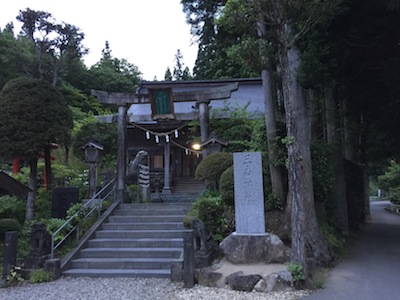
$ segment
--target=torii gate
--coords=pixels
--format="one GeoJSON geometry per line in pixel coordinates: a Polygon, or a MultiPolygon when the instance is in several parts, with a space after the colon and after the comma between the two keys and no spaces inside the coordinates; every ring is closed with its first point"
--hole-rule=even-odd
{"type": "MultiPolygon", "coordinates": [[[[127,116],[127,104],[139,103],[139,99],[136,94],[130,93],[109,92],[105,91],[91,90],[92,95],[96,97],[100,103],[118,105],[118,111],[117,121],[118,125],[118,140],[117,163],[116,190],[116,201],[123,201],[125,197],[126,185],[126,152],[127,116]]],[[[221,86],[208,88],[203,90],[172,92],[172,104],[174,100],[195,101],[199,109],[199,116],[201,136],[201,142],[203,143],[209,138],[209,105],[211,100],[224,99],[230,98],[231,92],[238,89],[238,82],[235,82],[221,86]]],[[[163,194],[171,194],[169,183],[170,146],[167,142],[164,149],[164,183],[163,194]]],[[[151,87],[151,83],[144,83],[147,87],[149,91],[160,89],[172,89],[173,85],[172,83],[159,84],[155,87],[151,87]]],[[[203,148],[203,159],[208,153],[203,148]]]]}

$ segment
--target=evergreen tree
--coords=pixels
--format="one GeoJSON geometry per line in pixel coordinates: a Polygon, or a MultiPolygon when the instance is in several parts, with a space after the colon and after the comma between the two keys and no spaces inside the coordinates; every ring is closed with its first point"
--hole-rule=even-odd
{"type": "Polygon", "coordinates": [[[184,63],[182,62],[183,58],[183,56],[180,50],[181,49],[178,49],[174,59],[175,61],[175,66],[173,72],[173,79],[176,80],[182,80],[183,78],[183,69],[184,63]]]}
{"type": "Polygon", "coordinates": [[[20,158],[29,163],[31,169],[29,187],[33,190],[28,195],[27,201],[26,220],[31,220],[34,216],[34,204],[37,185],[37,166],[38,154],[44,151],[45,147],[51,143],[67,143],[69,138],[72,127],[72,116],[71,111],[59,92],[47,82],[43,80],[19,77],[10,81],[5,85],[0,93],[0,142],[2,146],[0,148],[0,157],[9,159],[20,158]]]}
{"type": "Polygon", "coordinates": [[[164,77],[164,80],[167,81],[172,81],[172,75],[171,71],[169,67],[167,67],[164,77]]]}

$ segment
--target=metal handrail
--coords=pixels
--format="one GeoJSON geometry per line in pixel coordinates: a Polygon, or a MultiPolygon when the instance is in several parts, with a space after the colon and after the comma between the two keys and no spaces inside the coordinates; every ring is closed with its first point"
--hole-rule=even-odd
{"type": "Polygon", "coordinates": [[[79,224],[76,225],[63,237],[64,238],[55,245],[55,236],[59,233],[77,217],[82,211],[82,210],[92,206],[91,210],[87,213],[83,219],[85,219],[89,216],[96,210],[98,211],[97,217],[100,218],[100,212],[102,205],[103,201],[110,197],[115,190],[115,186],[106,193],[104,197],[101,197],[101,194],[109,188],[115,181],[115,179],[113,179],[109,182],[98,192],[88,201],[84,205],[84,206],[73,215],[62,225],[52,234],[51,239],[51,259],[55,258],[54,257],[54,252],[76,229],[77,233],[77,240],[79,240],[79,224]],[[95,204],[97,205],[92,205],[96,200],[99,202],[95,204]]]}

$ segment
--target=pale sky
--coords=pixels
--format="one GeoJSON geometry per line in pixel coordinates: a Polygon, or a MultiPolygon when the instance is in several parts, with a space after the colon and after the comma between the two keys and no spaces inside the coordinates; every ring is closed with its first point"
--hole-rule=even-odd
{"type": "Polygon", "coordinates": [[[90,51],[84,60],[88,67],[99,61],[106,40],[109,41],[112,56],[121,59],[125,58],[130,63],[138,66],[144,80],[153,80],[156,75],[158,80],[163,80],[167,67],[173,70],[175,64],[174,59],[177,49],[180,49],[183,56],[184,67],[188,66],[191,72],[197,55],[197,44],[193,43],[193,39],[190,33],[190,25],[186,24],[185,17],[179,0],[119,0],[107,1],[71,0],[67,1],[53,0],[13,0],[2,2],[0,10],[0,28],[4,28],[6,24],[12,21],[15,26],[15,33],[19,33],[21,23],[15,19],[20,10],[28,8],[35,10],[40,10],[50,13],[58,21],[68,23],[79,27],[85,35],[83,43],[90,51]]]}

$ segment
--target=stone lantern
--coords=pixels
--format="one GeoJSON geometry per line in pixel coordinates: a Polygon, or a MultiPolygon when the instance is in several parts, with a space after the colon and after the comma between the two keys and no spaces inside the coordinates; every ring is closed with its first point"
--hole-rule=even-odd
{"type": "Polygon", "coordinates": [[[97,171],[98,166],[100,162],[100,153],[104,148],[103,146],[95,142],[91,141],[90,141],[81,148],[84,149],[85,153],[85,161],[86,163],[89,167],[89,197],[90,199],[94,197],[96,193],[97,171]]]}
{"type": "MultiPolygon", "coordinates": [[[[223,147],[226,147],[228,144],[223,140],[218,137],[215,132],[213,132],[208,136],[210,137],[199,146],[206,151],[206,155],[210,155],[214,153],[221,152],[223,147]]],[[[203,160],[205,157],[203,153],[203,155],[203,160]]]]}

